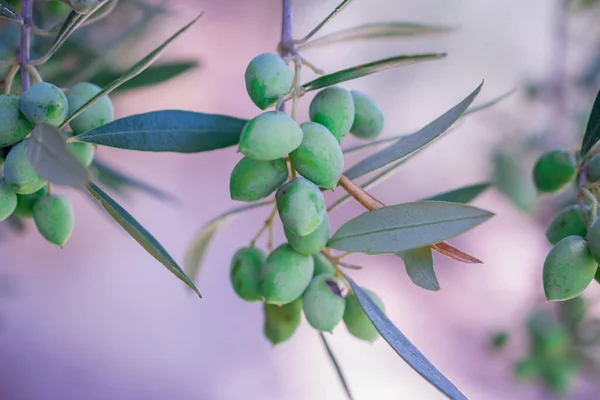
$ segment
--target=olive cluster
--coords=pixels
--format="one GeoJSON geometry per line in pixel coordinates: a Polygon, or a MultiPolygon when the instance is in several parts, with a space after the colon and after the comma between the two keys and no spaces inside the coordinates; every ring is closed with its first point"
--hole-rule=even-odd
{"type": "MultiPolygon", "coordinates": [[[[310,325],[320,331],[330,332],[343,320],[350,333],[361,339],[372,341],[379,337],[377,332],[353,294],[349,294],[342,276],[325,250],[330,234],[330,223],[322,191],[335,189],[340,179],[344,166],[344,158],[340,144],[348,132],[361,139],[376,138],[384,127],[384,117],[376,103],[365,94],[335,86],[328,87],[318,92],[310,104],[310,121],[299,124],[290,115],[278,110],[278,106],[298,85],[292,71],[279,55],[267,53],[255,57],[246,68],[245,78],[247,91],[253,103],[262,110],[275,106],[275,111],[266,111],[247,122],[241,134],[239,150],[244,156],[233,169],[230,181],[230,193],[233,200],[251,202],[262,200],[275,192],[276,210],[282,222],[287,243],[282,244],[267,255],[253,245],[239,250],[232,259],[231,278],[234,290],[245,301],[264,301],[265,321],[265,334],[270,341],[277,344],[290,338],[300,323],[302,311],[310,325]]],[[[374,293],[366,291],[383,310],[383,303],[374,293]]]]}
{"type": "MultiPolygon", "coordinates": [[[[600,261],[600,220],[595,217],[597,204],[595,199],[596,195],[585,188],[580,188],[579,203],[567,207],[558,214],[549,226],[546,232],[547,239],[553,246],[544,263],[543,274],[544,291],[548,300],[565,300],[573,298],[582,293],[595,278],[600,280],[598,273],[598,265],[600,261]],[[586,190],[591,199],[583,197],[581,190],[586,190]],[[587,217],[588,212],[592,217],[587,217]]],[[[537,161],[533,170],[533,178],[538,191],[542,193],[558,193],[574,181],[578,175],[577,160],[573,154],[563,149],[555,149],[541,156],[537,161]]],[[[580,169],[586,171],[585,175],[579,175],[578,184],[593,187],[600,179],[600,154],[591,157],[580,169]]]]}
{"type": "MultiPolygon", "coordinates": [[[[74,227],[74,212],[70,201],[66,196],[51,194],[48,182],[40,177],[28,159],[27,150],[30,141],[38,140],[29,136],[37,124],[42,124],[59,127],[70,114],[85,104],[102,90],[97,86],[86,82],[77,84],[68,90],[66,94],[59,88],[47,82],[39,82],[23,92],[20,96],[13,94],[0,94],[0,148],[6,156],[4,160],[4,177],[0,182],[0,222],[12,215],[20,218],[33,219],[38,230],[45,239],[54,244],[63,246],[69,238],[74,227]]],[[[113,106],[109,97],[105,96],[72,120],[69,125],[71,130],[70,135],[79,135],[114,120],[113,106]]],[[[96,149],[92,144],[75,142],[67,144],[70,151],[86,168],[92,163],[96,149]]]]}

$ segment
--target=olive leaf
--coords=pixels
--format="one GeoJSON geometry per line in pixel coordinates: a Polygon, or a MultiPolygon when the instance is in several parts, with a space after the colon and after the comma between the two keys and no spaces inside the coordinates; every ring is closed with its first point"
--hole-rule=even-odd
{"type": "Polygon", "coordinates": [[[71,121],[104,96],[107,95],[128,81],[141,73],[157,60],[165,49],[171,43],[188,29],[196,22],[200,19],[203,14],[203,12],[189,23],[184,26],[158,47],[129,69],[121,76],[102,88],[102,90],[86,103],[76,110],[71,110],[69,117],[65,120],[61,126],[62,127],[66,125],[71,121]]]}
{"type": "Polygon", "coordinates": [[[346,394],[349,400],[353,400],[354,398],[351,392],[348,384],[340,365],[337,360],[334,354],[329,345],[327,340],[322,332],[319,332],[319,335],[325,348],[328,355],[334,367],[346,394]]]}
{"type": "Polygon", "coordinates": [[[428,145],[437,139],[460,118],[479,94],[483,85],[483,81],[476,89],[457,105],[420,130],[401,139],[396,143],[375,153],[353,166],[344,173],[349,179],[355,179],[388,164],[403,158],[420,149],[428,145]]]}
{"type": "Polygon", "coordinates": [[[109,215],[126,230],[128,234],[140,244],[144,249],[178,278],[182,281],[201,297],[200,293],[194,284],[176,262],[158,241],[137,221],[123,208],[115,201],[97,186],[90,182],[84,187],[100,204],[109,215]]]}
{"type": "Polygon", "coordinates": [[[367,40],[391,38],[420,36],[444,33],[449,32],[451,29],[447,27],[428,25],[416,23],[402,22],[394,21],[396,22],[382,22],[366,24],[346,29],[316,38],[306,43],[300,45],[297,47],[304,49],[344,42],[358,40],[367,40]]]}
{"type": "Polygon", "coordinates": [[[27,156],[29,161],[39,176],[47,181],[61,185],[67,185],[75,187],[79,187],[85,185],[90,179],[89,171],[69,150],[66,143],[66,139],[62,132],[53,126],[44,124],[38,124],[32,132],[27,144],[27,156]]]}
{"type": "Polygon", "coordinates": [[[375,61],[373,62],[352,67],[319,77],[302,85],[302,89],[306,92],[319,89],[338,84],[343,82],[360,78],[375,73],[401,66],[414,64],[420,62],[440,59],[445,57],[446,53],[427,53],[429,54],[402,55],[375,61]]]}
{"type": "Polygon", "coordinates": [[[386,253],[394,253],[426,246],[455,237],[479,225],[489,219],[493,214],[487,211],[474,207],[460,204],[443,202],[426,201],[400,204],[391,206],[387,206],[367,212],[345,223],[329,240],[328,247],[339,250],[371,254],[386,253]]]}
{"type": "Polygon", "coordinates": [[[434,264],[432,250],[428,247],[424,247],[396,253],[404,261],[407,273],[414,284],[424,289],[432,291],[436,291],[441,289],[434,270],[434,264]]]}
{"type": "Polygon", "coordinates": [[[4,1],[0,1],[0,18],[2,18],[12,20],[17,22],[20,24],[24,23],[23,22],[22,18],[16,10],[9,4],[4,1]]]}
{"type": "Polygon", "coordinates": [[[399,356],[403,359],[418,373],[441,392],[449,398],[455,400],[467,400],[467,397],[455,386],[438,370],[427,359],[406,337],[390,320],[380,308],[373,301],[351,278],[346,275],[345,277],[349,283],[361,306],[377,330],[388,344],[394,349],[399,356]]]}
{"type": "Polygon", "coordinates": [[[593,105],[591,113],[589,118],[588,123],[581,147],[581,157],[585,158],[588,154],[596,145],[600,139],[600,91],[599,91],[593,105]]]}
{"type": "Polygon", "coordinates": [[[232,146],[237,144],[246,120],[224,115],[210,114],[179,110],[164,110],[134,115],[119,119],[72,138],[70,140],[90,143],[123,149],[140,151],[192,153],[208,151],[232,146]]]}
{"type": "Polygon", "coordinates": [[[510,199],[513,204],[519,209],[527,213],[534,211],[537,199],[537,193],[530,173],[527,173],[522,166],[518,163],[517,159],[510,154],[502,151],[496,151],[492,157],[493,165],[493,181],[496,188],[503,194],[510,199]]]}
{"type": "Polygon", "coordinates": [[[464,204],[468,203],[472,201],[485,191],[493,185],[490,181],[481,183],[470,185],[456,189],[446,192],[424,199],[424,201],[441,201],[459,203],[464,204]]]}

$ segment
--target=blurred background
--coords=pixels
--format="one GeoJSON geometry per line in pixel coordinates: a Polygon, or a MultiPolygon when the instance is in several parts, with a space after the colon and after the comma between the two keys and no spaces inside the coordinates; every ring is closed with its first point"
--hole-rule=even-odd
{"type": "MultiPolygon", "coordinates": [[[[385,302],[388,316],[429,359],[471,399],[550,399],[555,395],[541,382],[522,383],[514,377],[515,364],[528,354],[529,338],[525,322],[533,312],[557,313],[544,299],[541,281],[542,264],[550,246],[543,235],[548,223],[573,193],[554,199],[536,198],[529,181],[531,166],[543,150],[556,146],[575,147],[580,143],[588,113],[600,84],[598,8],[593,2],[570,2],[568,11],[561,0],[418,0],[356,0],[324,29],[324,33],[369,22],[397,20],[454,27],[448,34],[412,39],[338,45],[306,51],[305,57],[328,72],[397,54],[449,52],[445,60],[408,66],[343,84],[377,99],[386,116],[385,136],[414,132],[456,104],[485,79],[479,102],[490,100],[516,87],[517,92],[496,106],[465,119],[456,130],[438,141],[371,192],[386,204],[413,200],[494,177],[499,187],[485,193],[473,203],[497,214],[492,220],[451,243],[484,261],[483,265],[465,265],[445,259],[435,259],[441,291],[428,292],[412,284],[398,257],[352,257],[352,262],[366,267],[350,274],[361,285],[375,290],[385,302]],[[501,351],[489,345],[496,332],[507,332],[509,340],[501,351]]],[[[346,399],[317,334],[304,322],[293,339],[275,348],[262,336],[262,306],[241,301],[230,288],[229,264],[234,251],[247,244],[265,218],[266,209],[243,215],[215,237],[196,283],[204,297],[200,301],[82,193],[62,188],[75,202],[77,228],[64,250],[42,241],[29,220],[24,229],[3,224],[0,235],[0,400],[82,399],[275,400],[346,399]]],[[[251,118],[259,112],[245,93],[244,72],[248,62],[259,53],[275,51],[280,33],[280,1],[270,0],[181,0],[159,3],[128,0],[111,17],[79,33],[53,73],[51,64],[43,73],[46,80],[61,79],[65,86],[100,72],[125,70],[202,10],[203,18],[169,48],[160,62],[191,61],[199,64],[170,82],[113,93],[117,117],[161,109],[181,109],[251,118]],[[85,66],[69,60],[69,53],[85,48],[85,66]]],[[[136,153],[104,148],[97,153],[101,160],[178,198],[178,203],[166,202],[141,192],[124,193],[116,199],[156,236],[179,262],[196,232],[211,218],[237,205],[229,199],[229,173],[241,157],[232,149],[193,155],[136,153]]],[[[329,338],[357,399],[439,399],[443,396],[405,364],[382,339],[371,345],[355,339],[340,325],[329,338]]],[[[297,37],[305,35],[337,5],[337,0],[295,0],[294,30],[297,37]]],[[[592,362],[573,378],[566,399],[597,399],[600,374],[592,362]]],[[[331,214],[334,229],[364,210],[352,201],[331,214]]],[[[594,283],[584,294],[590,320],[599,313],[600,286],[594,283]]],[[[0,26],[0,44],[6,57],[19,36],[5,23],[0,26]]],[[[308,96],[300,102],[300,120],[307,120],[308,96]]],[[[597,355],[598,347],[589,346],[589,356],[597,355]]],[[[359,160],[358,152],[348,162],[359,160]]]]}

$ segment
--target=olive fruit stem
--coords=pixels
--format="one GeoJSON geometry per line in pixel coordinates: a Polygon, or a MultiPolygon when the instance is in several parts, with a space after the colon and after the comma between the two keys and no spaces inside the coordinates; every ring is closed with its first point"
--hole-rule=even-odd
{"type": "Polygon", "coordinates": [[[590,201],[591,205],[591,222],[593,222],[597,217],[597,213],[598,201],[594,195],[588,189],[582,188],[581,193],[590,201]]]}
{"type": "Polygon", "coordinates": [[[272,234],[271,232],[274,219],[277,214],[277,207],[275,206],[274,205],[273,209],[270,214],[261,228],[251,241],[250,246],[254,247],[256,243],[256,242],[262,235],[265,231],[269,230],[269,238],[270,244],[269,242],[269,247],[270,249],[273,245],[272,240],[272,234]]]}
{"type": "Polygon", "coordinates": [[[33,7],[33,0],[23,0],[22,5],[22,13],[23,23],[21,27],[21,38],[19,52],[19,61],[21,73],[21,78],[23,91],[29,89],[30,85],[30,72],[26,67],[30,60],[30,40],[32,23],[33,7]]]}
{"type": "Polygon", "coordinates": [[[326,74],[324,70],[319,68],[305,58],[301,56],[302,64],[312,70],[315,74],[320,75],[324,75],[326,74]]]}
{"type": "Polygon", "coordinates": [[[4,81],[5,81],[4,86],[4,90],[5,94],[10,94],[12,87],[13,80],[20,68],[20,64],[16,63],[11,67],[11,68],[8,73],[4,81]]]}
{"type": "Polygon", "coordinates": [[[301,68],[302,65],[301,58],[297,55],[294,60],[294,73],[293,90],[292,101],[291,118],[296,120],[297,104],[300,97],[299,93],[300,93],[301,68]]]}
{"type": "Polygon", "coordinates": [[[29,72],[34,83],[38,83],[43,82],[43,80],[41,76],[35,67],[35,66],[27,64],[25,67],[29,72]]]}
{"type": "Polygon", "coordinates": [[[345,189],[348,194],[369,210],[373,210],[384,207],[385,205],[353,182],[352,180],[343,175],[342,175],[338,183],[341,187],[345,189]]]}

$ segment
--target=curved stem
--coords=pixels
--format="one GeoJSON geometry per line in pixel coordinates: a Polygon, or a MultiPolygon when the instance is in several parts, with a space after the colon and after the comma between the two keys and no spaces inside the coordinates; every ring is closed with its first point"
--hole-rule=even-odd
{"type": "Polygon", "coordinates": [[[30,40],[32,23],[33,5],[33,0],[23,0],[22,5],[22,10],[23,24],[21,28],[21,38],[19,54],[19,64],[20,64],[22,87],[23,91],[29,89],[30,85],[30,73],[27,67],[30,59],[30,40]]]}

